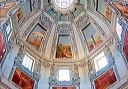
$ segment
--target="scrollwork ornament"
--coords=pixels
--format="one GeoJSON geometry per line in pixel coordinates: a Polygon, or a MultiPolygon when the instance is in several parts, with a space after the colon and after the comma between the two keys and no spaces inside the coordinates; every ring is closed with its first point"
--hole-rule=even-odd
{"type": "Polygon", "coordinates": [[[87,2],[87,8],[91,10],[94,10],[95,8],[95,0],[87,0],[86,4],[87,2]]]}
{"type": "Polygon", "coordinates": [[[57,29],[59,33],[69,33],[71,30],[72,29],[70,24],[62,24],[58,25],[57,29]]]}
{"type": "Polygon", "coordinates": [[[79,17],[77,21],[75,22],[77,30],[78,29],[82,29],[86,24],[87,26],[88,20],[89,22],[89,17],[88,16],[84,14],[84,15],[79,17]]]}

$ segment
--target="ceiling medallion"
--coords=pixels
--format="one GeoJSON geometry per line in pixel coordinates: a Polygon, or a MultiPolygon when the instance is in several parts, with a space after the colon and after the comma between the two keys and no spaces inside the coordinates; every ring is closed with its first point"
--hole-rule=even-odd
{"type": "Polygon", "coordinates": [[[52,2],[53,8],[58,12],[64,14],[71,12],[74,10],[75,10],[75,5],[77,4],[77,0],[51,0],[52,2]]]}

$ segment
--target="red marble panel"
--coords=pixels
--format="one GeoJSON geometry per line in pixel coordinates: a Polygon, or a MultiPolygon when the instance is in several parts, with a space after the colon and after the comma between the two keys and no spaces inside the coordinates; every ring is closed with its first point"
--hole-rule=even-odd
{"type": "Polygon", "coordinates": [[[12,78],[12,82],[13,82],[17,85],[23,89],[34,89],[34,83],[35,83],[33,79],[32,79],[27,75],[20,70],[21,69],[16,68],[16,69],[12,78]]]}
{"type": "Polygon", "coordinates": [[[117,81],[115,74],[113,70],[113,68],[109,69],[106,73],[103,74],[94,81],[95,85],[95,88],[98,89],[105,89],[111,85],[115,82],[117,81]]]}
{"type": "Polygon", "coordinates": [[[3,34],[4,33],[0,32],[0,64],[2,60],[5,53],[5,47],[3,34]]]}
{"type": "Polygon", "coordinates": [[[76,89],[76,87],[52,87],[52,89],[76,89]]]}
{"type": "Polygon", "coordinates": [[[125,33],[124,43],[124,47],[123,48],[124,54],[128,62],[128,32],[125,33]]]}

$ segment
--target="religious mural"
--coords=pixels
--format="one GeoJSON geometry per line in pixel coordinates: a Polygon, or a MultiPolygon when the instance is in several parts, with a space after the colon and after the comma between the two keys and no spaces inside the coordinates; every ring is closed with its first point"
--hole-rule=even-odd
{"type": "Polygon", "coordinates": [[[4,56],[5,52],[6,48],[5,50],[5,45],[4,36],[2,32],[0,30],[0,64],[4,56]]]}
{"type": "Polygon", "coordinates": [[[123,5],[122,3],[114,2],[113,3],[114,5],[122,14],[124,16],[128,19],[128,7],[123,5]]]}
{"type": "Polygon", "coordinates": [[[107,72],[103,74],[94,81],[95,85],[95,89],[105,89],[111,85],[115,82],[117,81],[113,68],[112,68],[107,71],[107,72]]]}
{"type": "Polygon", "coordinates": [[[17,22],[20,23],[25,22],[23,21],[27,18],[24,18],[31,13],[30,2],[29,0],[26,0],[22,5],[16,12],[15,14],[17,22]]]}
{"type": "Polygon", "coordinates": [[[18,23],[22,20],[24,16],[23,10],[24,9],[20,8],[16,11],[16,18],[18,23]]]}
{"type": "Polygon", "coordinates": [[[11,10],[16,4],[17,3],[8,3],[6,4],[2,7],[0,7],[0,18],[2,18],[6,17],[6,15],[10,9],[11,10]]]}
{"type": "Polygon", "coordinates": [[[124,45],[123,49],[126,60],[128,61],[128,32],[126,30],[125,35],[124,41],[124,45]]]}
{"type": "Polygon", "coordinates": [[[34,89],[34,82],[35,84],[34,80],[27,75],[19,69],[17,68],[16,68],[12,78],[12,82],[13,82],[17,85],[23,89],[34,89]]]}
{"type": "Polygon", "coordinates": [[[27,39],[27,42],[32,46],[38,51],[40,51],[40,49],[39,49],[44,38],[46,33],[46,30],[39,24],[37,24],[34,28],[32,32],[30,34],[27,39]]]}
{"type": "MultiPolygon", "coordinates": [[[[99,12],[103,15],[111,22],[111,18],[112,18],[112,10],[107,5],[105,5],[105,3],[107,0],[98,0],[98,2],[97,3],[98,5],[97,5],[97,10],[99,12]]],[[[108,1],[109,1],[109,0],[108,1]]]]}
{"type": "Polygon", "coordinates": [[[87,28],[83,29],[83,34],[85,38],[86,42],[84,43],[87,44],[89,52],[91,51],[96,47],[103,42],[100,36],[96,31],[90,24],[87,28]]]}
{"type": "Polygon", "coordinates": [[[58,40],[56,52],[56,58],[72,58],[71,44],[70,41],[69,35],[59,35],[58,40]]]}
{"type": "Polygon", "coordinates": [[[52,87],[52,89],[76,89],[76,87],[52,87]]]}

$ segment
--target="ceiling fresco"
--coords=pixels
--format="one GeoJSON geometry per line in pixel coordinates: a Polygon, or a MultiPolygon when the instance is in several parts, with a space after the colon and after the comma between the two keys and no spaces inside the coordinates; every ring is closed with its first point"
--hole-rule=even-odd
{"type": "MultiPolygon", "coordinates": [[[[21,38],[26,46],[25,45],[25,49],[30,49],[39,55],[41,59],[52,61],[52,60],[56,61],[60,60],[62,61],[66,60],[73,61],[85,60],[88,55],[89,54],[95,52],[100,46],[104,44],[109,33],[104,32],[108,29],[104,28],[105,26],[102,27],[103,24],[98,24],[101,23],[96,21],[98,18],[101,22],[103,20],[104,24],[106,24],[106,27],[111,25],[112,17],[112,10],[110,6],[109,5],[109,0],[22,0],[25,2],[20,2],[21,6],[16,8],[16,10],[9,13],[9,11],[13,9],[13,6],[17,5],[17,3],[10,3],[3,5],[1,9],[0,10],[2,13],[0,14],[0,22],[4,22],[1,18],[5,18],[7,13],[12,14],[14,15],[12,16],[17,27],[16,29],[18,32],[21,28],[30,17],[34,17],[35,14],[40,13],[35,19],[30,22],[30,26],[28,26],[26,30],[22,29],[24,30],[21,35],[21,38]],[[97,18],[97,19],[93,17],[88,13],[94,13],[97,18]]],[[[128,18],[127,13],[127,7],[123,6],[117,2],[113,2],[113,5],[117,8],[118,8],[122,15],[128,18]]]]}
{"type": "MultiPolygon", "coordinates": [[[[28,46],[34,48],[31,50],[35,50],[36,53],[40,53],[41,57],[46,60],[51,61],[51,60],[58,61],[63,61],[67,60],[68,61],[83,60],[85,57],[84,53],[89,53],[95,51],[95,49],[101,45],[105,42],[105,38],[103,34],[105,34],[105,33],[101,27],[96,28],[96,22],[91,19],[90,18],[86,12],[87,8],[86,4],[89,4],[92,10],[92,6],[90,5],[94,5],[93,0],[91,2],[87,0],[43,0],[43,4],[42,13],[38,19],[36,20],[39,22],[34,25],[31,25],[25,32],[25,34],[29,34],[27,35],[23,35],[24,38],[26,38],[26,43],[27,41],[28,46]],[[78,38],[80,43],[77,42],[78,38]],[[74,31],[76,28],[76,32],[74,31]],[[81,44],[81,46],[79,45],[77,44],[81,44]],[[82,50],[79,49],[81,48],[82,50]]],[[[104,3],[107,1],[102,1],[102,4],[104,5],[101,5],[99,0],[97,5],[98,5],[97,9],[94,10],[98,11],[96,12],[106,17],[106,20],[111,21],[111,13],[110,9],[105,7],[106,4],[104,3]],[[107,12],[107,16],[106,14],[107,12]]]]}

